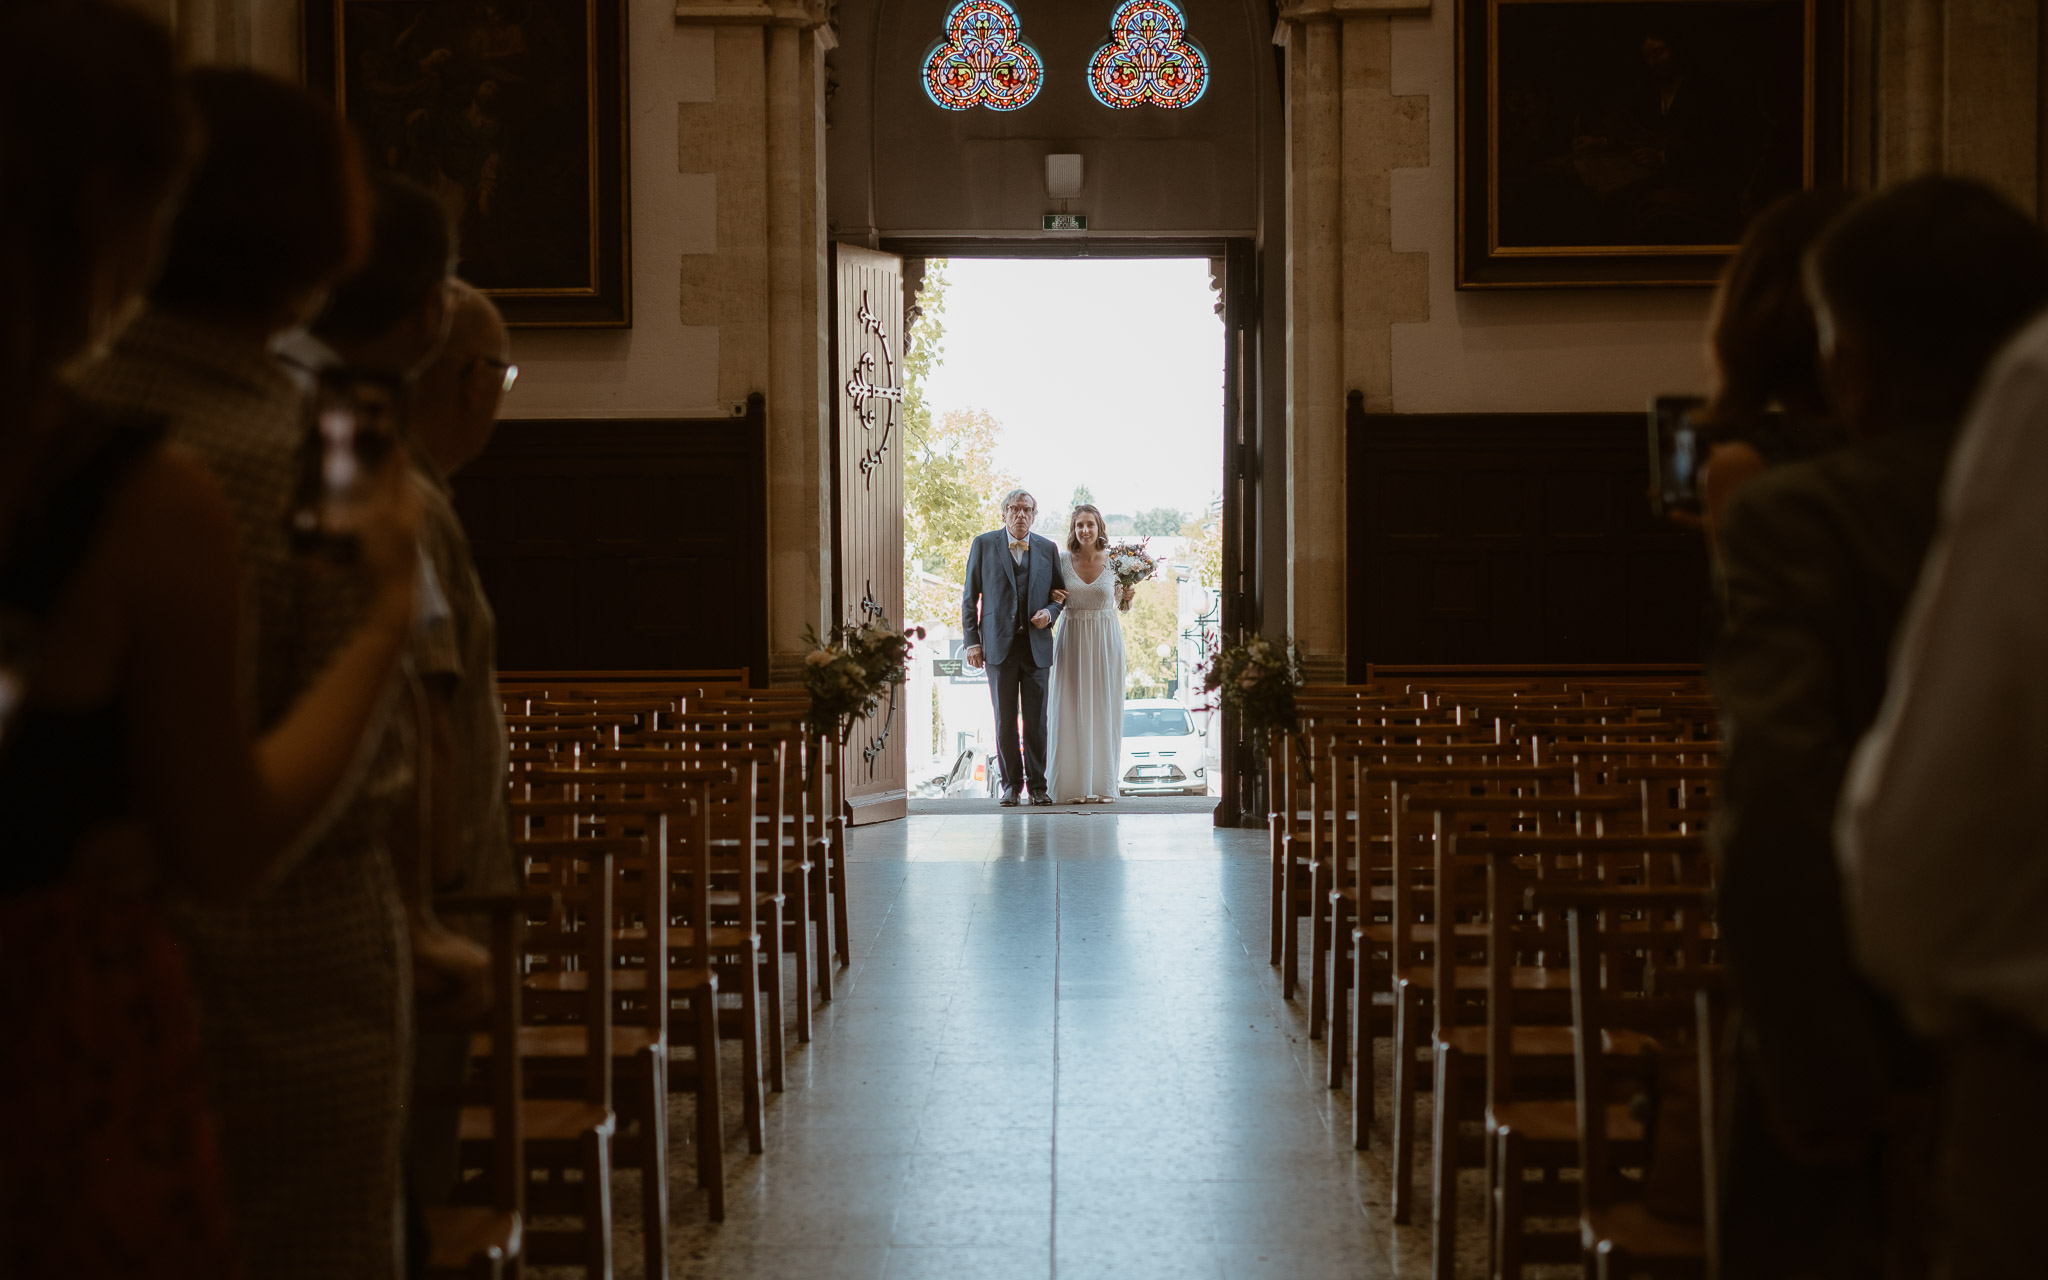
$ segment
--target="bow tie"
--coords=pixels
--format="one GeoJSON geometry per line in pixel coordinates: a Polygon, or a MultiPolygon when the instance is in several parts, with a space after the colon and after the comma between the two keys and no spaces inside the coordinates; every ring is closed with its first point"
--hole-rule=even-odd
{"type": "Polygon", "coordinates": [[[1028,540],[1012,540],[1009,544],[1010,549],[1015,550],[1028,550],[1030,545],[1028,540]]]}

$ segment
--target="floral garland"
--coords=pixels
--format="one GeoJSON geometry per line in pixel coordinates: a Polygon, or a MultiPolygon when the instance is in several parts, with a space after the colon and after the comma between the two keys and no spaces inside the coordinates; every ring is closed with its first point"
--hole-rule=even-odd
{"type": "Polygon", "coordinates": [[[1298,653],[1286,639],[1270,640],[1255,632],[1239,645],[1223,647],[1203,666],[1204,691],[1217,697],[1215,705],[1234,713],[1242,726],[1256,734],[1274,728],[1292,728],[1296,721],[1295,698],[1304,681],[1298,653]]]}
{"type": "Polygon", "coordinates": [[[811,697],[810,725],[816,732],[832,734],[844,742],[851,733],[853,722],[877,711],[884,695],[907,680],[911,643],[927,636],[922,626],[899,631],[885,618],[879,617],[860,625],[836,624],[822,641],[813,627],[806,627],[803,639],[811,648],[803,667],[802,684],[811,697]]]}

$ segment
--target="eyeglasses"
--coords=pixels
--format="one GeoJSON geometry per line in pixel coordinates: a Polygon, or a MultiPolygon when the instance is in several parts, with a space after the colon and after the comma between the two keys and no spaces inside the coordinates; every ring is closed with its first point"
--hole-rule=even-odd
{"type": "Polygon", "coordinates": [[[486,366],[502,371],[501,393],[509,393],[519,376],[519,367],[515,364],[496,357],[485,356],[480,358],[486,366]]]}

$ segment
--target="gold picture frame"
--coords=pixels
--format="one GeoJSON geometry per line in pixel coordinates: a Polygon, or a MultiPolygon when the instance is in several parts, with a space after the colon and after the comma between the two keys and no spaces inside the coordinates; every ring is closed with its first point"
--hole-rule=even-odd
{"type": "Polygon", "coordinates": [[[1712,285],[1754,213],[1791,191],[1843,185],[1847,176],[1847,20],[1845,0],[1458,0],[1458,287],[1462,289],[1700,287],[1712,285]]]}
{"type": "Polygon", "coordinates": [[[627,327],[631,326],[624,0],[304,0],[305,66],[308,85],[330,96],[355,128],[372,169],[400,172],[442,199],[458,231],[458,274],[496,300],[508,323],[522,327],[627,327]]]}

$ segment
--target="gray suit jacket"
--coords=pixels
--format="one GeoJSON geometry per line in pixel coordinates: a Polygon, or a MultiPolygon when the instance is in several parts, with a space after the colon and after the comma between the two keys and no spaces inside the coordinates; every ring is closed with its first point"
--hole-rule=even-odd
{"type": "MultiPolygon", "coordinates": [[[[999,529],[979,536],[971,544],[966,567],[962,603],[963,648],[981,646],[986,663],[998,666],[1009,657],[1013,636],[1012,623],[1016,610],[1014,563],[1010,555],[1008,531],[999,529]]],[[[1066,589],[1055,543],[1034,532],[1028,536],[1030,571],[1025,613],[1027,617],[1046,608],[1056,621],[1061,607],[1050,599],[1051,590],[1066,589]]],[[[1026,627],[1034,660],[1039,667],[1050,667],[1054,650],[1052,628],[1026,627]]]]}
{"type": "Polygon", "coordinates": [[[1725,772],[1708,839],[1720,858],[1719,925],[1744,1023],[1745,1059],[1779,1124],[1812,1132],[1874,1126],[1886,1089],[1909,1084],[1918,1057],[1892,1010],[1856,972],[1848,942],[1832,836],[1836,804],[1854,745],[1875,719],[1884,695],[1891,644],[1934,530],[1951,433],[1931,426],[1902,429],[1771,470],[1746,485],[1729,506],[1721,535],[1727,620],[1708,669],[1724,720],[1725,772]]]}

